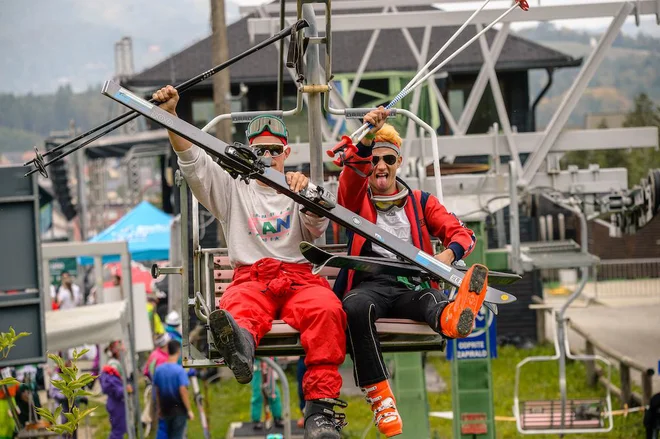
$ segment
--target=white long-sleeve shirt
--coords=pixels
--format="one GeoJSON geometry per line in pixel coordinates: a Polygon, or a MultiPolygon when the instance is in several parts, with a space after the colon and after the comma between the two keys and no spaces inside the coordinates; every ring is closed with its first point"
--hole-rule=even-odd
{"type": "Polygon", "coordinates": [[[329,223],[328,218],[319,218],[301,213],[302,206],[291,199],[269,187],[260,186],[254,179],[249,184],[234,179],[216,163],[212,159],[208,154],[195,144],[189,149],[183,152],[177,152],[179,166],[193,194],[222,224],[227,242],[229,256],[232,267],[250,265],[263,258],[271,258],[290,263],[307,263],[299,249],[299,243],[304,240],[312,241],[324,233],[329,223]]]}

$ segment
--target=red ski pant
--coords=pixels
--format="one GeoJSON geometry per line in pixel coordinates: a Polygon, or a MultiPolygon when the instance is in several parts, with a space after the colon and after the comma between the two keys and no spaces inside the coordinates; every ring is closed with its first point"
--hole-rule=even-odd
{"type": "Polygon", "coordinates": [[[326,279],[312,274],[310,265],[285,263],[269,258],[264,258],[249,266],[239,267],[235,269],[232,283],[221,297],[220,308],[227,310],[233,317],[238,325],[246,329],[252,334],[257,346],[263,336],[271,330],[273,320],[279,318],[300,332],[302,345],[306,353],[305,362],[307,369],[303,379],[303,392],[306,400],[339,397],[342,380],[337,368],[344,362],[346,349],[346,317],[340,301],[330,288],[326,279]]]}

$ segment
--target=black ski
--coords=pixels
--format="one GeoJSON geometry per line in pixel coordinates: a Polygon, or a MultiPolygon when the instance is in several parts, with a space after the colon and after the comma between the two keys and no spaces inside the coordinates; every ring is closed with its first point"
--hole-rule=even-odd
{"type": "MultiPolygon", "coordinates": [[[[256,156],[251,149],[239,144],[230,145],[186,122],[171,115],[157,106],[135,95],[112,81],[108,81],[103,85],[102,93],[183,137],[219,159],[219,165],[235,178],[239,177],[243,180],[256,179],[286,195],[316,214],[326,217],[388,250],[415,265],[430,272],[455,286],[459,286],[464,277],[464,273],[439,261],[408,243],[399,239],[367,220],[336,203],[334,195],[324,189],[311,183],[303,190],[297,193],[291,191],[283,174],[269,167],[267,163],[256,156]]],[[[517,300],[514,296],[488,286],[485,301],[496,304],[507,304],[517,300]]]]}
{"type": "MultiPolygon", "coordinates": [[[[303,256],[314,265],[313,271],[315,274],[321,271],[324,267],[347,268],[379,274],[388,274],[396,276],[421,277],[438,278],[431,273],[404,261],[377,257],[352,256],[333,254],[325,251],[311,243],[303,241],[300,245],[300,249],[303,256]]],[[[488,276],[488,284],[503,285],[509,285],[521,279],[517,274],[494,271],[490,270],[488,276]]],[[[452,267],[463,272],[467,271],[469,267],[456,265],[452,265],[452,267]]]]}

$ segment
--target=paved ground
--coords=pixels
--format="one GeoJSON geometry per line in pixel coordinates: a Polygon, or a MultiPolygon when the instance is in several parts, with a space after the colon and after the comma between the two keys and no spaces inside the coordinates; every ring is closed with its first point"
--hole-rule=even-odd
{"type": "MultiPolygon", "coordinates": [[[[652,294],[623,297],[623,293],[608,295],[598,294],[597,302],[581,300],[577,302],[575,307],[570,308],[567,314],[575,323],[588,332],[601,343],[655,370],[653,381],[654,393],[660,392],[660,375],[658,375],[658,363],[660,359],[660,288],[652,294]]],[[[569,338],[571,346],[578,350],[584,349],[584,339],[576,334],[570,333],[569,338]]],[[[558,307],[567,300],[567,296],[554,296],[546,295],[546,301],[558,307]]],[[[639,373],[632,373],[631,377],[637,384],[641,382],[639,373]]],[[[546,333],[550,336],[551,327],[548,321],[546,329],[546,333]]],[[[634,292],[634,281],[628,284],[634,292]]],[[[618,364],[613,364],[613,368],[618,368],[618,364]]]]}

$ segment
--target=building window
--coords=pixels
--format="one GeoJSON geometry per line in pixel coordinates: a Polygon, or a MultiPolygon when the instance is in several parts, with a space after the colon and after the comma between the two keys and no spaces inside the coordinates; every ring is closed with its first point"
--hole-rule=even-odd
{"type": "MultiPolygon", "coordinates": [[[[192,102],[192,116],[194,125],[201,129],[204,126],[216,116],[215,111],[215,105],[212,99],[203,98],[201,99],[197,99],[192,102]]],[[[242,104],[241,100],[232,100],[230,103],[230,112],[234,113],[242,111],[242,104]]]]}
{"type": "MultiPolygon", "coordinates": [[[[295,116],[286,117],[285,122],[289,136],[288,143],[305,143],[309,141],[308,124],[308,116],[306,105],[299,114],[295,116]]],[[[297,96],[293,95],[286,95],[282,97],[282,108],[286,110],[292,109],[296,107],[297,96]]]]}
{"type": "Polygon", "coordinates": [[[204,127],[208,122],[212,120],[215,115],[214,103],[212,99],[197,99],[192,102],[192,114],[193,124],[200,129],[204,127]]]}
{"type": "Polygon", "coordinates": [[[448,105],[451,113],[455,121],[459,120],[463,112],[465,103],[465,90],[461,89],[448,90],[448,105]]]}

